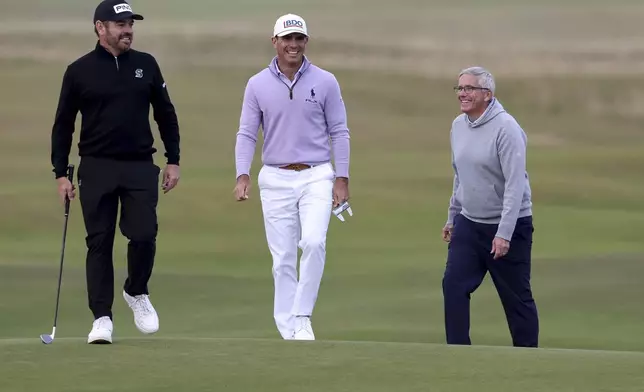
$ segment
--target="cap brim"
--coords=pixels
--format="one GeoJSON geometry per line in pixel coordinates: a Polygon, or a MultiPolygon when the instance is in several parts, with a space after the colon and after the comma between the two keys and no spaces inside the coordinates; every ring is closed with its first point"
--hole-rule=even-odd
{"type": "Polygon", "coordinates": [[[300,29],[287,29],[275,35],[278,37],[282,37],[290,34],[294,34],[296,33],[304,35],[308,37],[308,34],[304,31],[300,29]]]}
{"type": "Polygon", "coordinates": [[[144,20],[144,18],[142,15],[138,14],[126,14],[122,15],[117,15],[114,19],[113,17],[112,21],[118,21],[127,19],[140,20],[144,20]]]}

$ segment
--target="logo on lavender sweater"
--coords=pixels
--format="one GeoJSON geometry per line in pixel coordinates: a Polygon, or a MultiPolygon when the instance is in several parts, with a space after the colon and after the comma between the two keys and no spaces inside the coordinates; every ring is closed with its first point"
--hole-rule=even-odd
{"type": "Polygon", "coordinates": [[[314,88],[311,88],[310,93],[310,97],[306,99],[306,102],[314,103],[316,104],[319,102],[315,99],[316,95],[314,88]]]}

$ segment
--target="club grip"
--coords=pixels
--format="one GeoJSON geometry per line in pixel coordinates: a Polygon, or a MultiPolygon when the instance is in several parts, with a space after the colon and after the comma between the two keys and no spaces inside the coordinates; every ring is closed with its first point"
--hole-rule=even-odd
{"type": "MultiPolygon", "coordinates": [[[[73,187],[74,171],[75,167],[73,164],[69,164],[68,167],[67,177],[73,187]]],[[[65,199],[65,204],[64,208],[65,212],[65,216],[69,216],[70,204],[70,200],[67,196],[65,199]]]]}
{"type": "Polygon", "coordinates": [[[74,164],[69,164],[68,166],[68,170],[67,177],[70,182],[73,183],[74,175],[74,171],[75,167],[74,164]]]}

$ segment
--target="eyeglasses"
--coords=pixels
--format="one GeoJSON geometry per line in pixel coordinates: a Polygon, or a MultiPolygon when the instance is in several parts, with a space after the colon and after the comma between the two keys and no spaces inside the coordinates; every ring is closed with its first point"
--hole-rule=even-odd
{"type": "Polygon", "coordinates": [[[489,89],[487,88],[471,86],[467,85],[469,86],[457,86],[453,87],[454,91],[457,93],[463,92],[468,93],[468,94],[476,90],[485,90],[489,91],[489,89]]]}

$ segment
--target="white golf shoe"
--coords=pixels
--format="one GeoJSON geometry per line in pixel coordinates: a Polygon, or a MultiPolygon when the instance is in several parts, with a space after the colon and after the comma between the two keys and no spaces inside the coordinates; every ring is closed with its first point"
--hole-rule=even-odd
{"type": "Polygon", "coordinates": [[[295,328],[292,340],[315,340],[315,338],[311,324],[310,317],[302,316],[298,316],[295,320],[295,328]]]}
{"type": "Polygon", "coordinates": [[[113,324],[111,319],[107,316],[104,316],[97,319],[93,322],[93,327],[88,336],[87,344],[111,344],[112,340],[113,324]]]}
{"type": "Polygon", "coordinates": [[[124,291],[123,292],[123,296],[128,305],[133,311],[135,325],[143,334],[151,334],[157,332],[159,328],[159,319],[156,311],[149,300],[149,296],[144,294],[135,296],[131,296],[124,291]]]}

